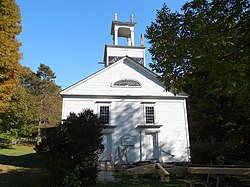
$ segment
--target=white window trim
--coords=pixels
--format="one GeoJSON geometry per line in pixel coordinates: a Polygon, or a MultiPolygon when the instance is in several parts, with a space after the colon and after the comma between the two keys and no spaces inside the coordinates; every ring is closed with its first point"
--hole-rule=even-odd
{"type": "Polygon", "coordinates": [[[108,106],[109,108],[109,123],[105,125],[111,125],[111,102],[96,102],[97,104],[98,109],[97,112],[98,110],[98,115],[97,115],[99,119],[100,115],[100,107],[103,106],[108,106]]]}
{"type": "Polygon", "coordinates": [[[156,121],[156,110],[155,103],[142,103],[143,105],[143,121],[144,125],[156,125],[157,124],[156,121]],[[154,107],[154,123],[146,123],[146,107],[154,107]]]}

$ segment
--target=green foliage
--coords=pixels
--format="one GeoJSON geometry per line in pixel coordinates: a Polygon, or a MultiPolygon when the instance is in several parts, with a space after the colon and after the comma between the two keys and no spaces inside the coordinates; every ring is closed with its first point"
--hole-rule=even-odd
{"type": "Polygon", "coordinates": [[[250,15],[249,8],[249,1],[245,0],[238,0],[224,1],[222,0],[206,1],[195,0],[187,3],[183,7],[183,14],[177,13],[171,13],[165,4],[162,9],[157,11],[157,18],[146,30],[148,39],[151,46],[149,50],[152,55],[152,59],[154,63],[151,64],[151,68],[161,75],[160,79],[164,82],[168,90],[172,89],[177,93],[181,92],[185,87],[193,84],[201,75],[213,84],[209,85],[211,89],[209,90],[212,95],[228,95],[239,92],[239,88],[243,92],[249,89],[249,54],[250,40],[248,32],[250,27],[249,22],[250,15]]]}
{"type": "Polygon", "coordinates": [[[7,132],[12,135],[17,137],[20,136],[27,136],[31,134],[32,132],[32,124],[34,124],[35,123],[36,111],[34,110],[36,105],[34,96],[31,94],[25,89],[21,87],[18,87],[12,98],[10,102],[9,107],[5,113],[0,114],[0,132],[7,132]]]}
{"type": "MultiPolygon", "coordinates": [[[[218,157],[225,156],[226,152],[221,153],[216,151],[216,142],[228,142],[226,150],[230,152],[240,152],[240,159],[249,160],[250,156],[250,109],[249,111],[250,103],[249,95],[250,85],[250,78],[249,74],[250,66],[250,37],[249,33],[250,25],[250,3],[246,0],[232,0],[228,1],[218,0],[209,1],[205,0],[194,0],[185,4],[182,8],[182,14],[177,12],[173,13],[164,4],[162,9],[157,11],[157,18],[146,30],[147,34],[146,37],[151,45],[149,50],[152,55],[153,63],[150,64],[151,68],[159,75],[159,79],[165,84],[167,90],[177,94],[184,91],[190,94],[188,101],[191,142],[191,146],[197,142],[207,144],[214,144],[212,147],[217,155],[211,156],[211,160],[206,162],[214,162],[214,158],[218,157]]],[[[195,156],[193,161],[203,160],[195,156]]],[[[202,155],[197,153],[193,155],[202,155]]]]}
{"type": "Polygon", "coordinates": [[[94,184],[96,180],[97,176],[97,162],[96,158],[85,158],[78,164],[71,169],[72,170],[66,171],[65,177],[63,181],[63,184],[69,186],[80,186],[88,184],[94,184]]]}
{"type": "Polygon", "coordinates": [[[102,140],[101,136],[102,136],[101,132],[105,125],[100,124],[99,120],[92,110],[86,109],[82,112],[77,114],[71,113],[64,123],[57,127],[55,127],[54,132],[44,139],[43,139],[41,144],[37,146],[37,151],[45,155],[46,159],[48,162],[47,167],[55,177],[59,183],[68,186],[79,186],[85,184],[93,184],[96,182],[97,174],[97,165],[98,157],[101,153],[103,149],[102,140]]]}
{"type": "Polygon", "coordinates": [[[20,77],[20,86],[26,89],[35,99],[35,106],[32,110],[36,112],[35,121],[36,125],[42,125],[46,127],[54,126],[60,122],[61,116],[61,98],[59,94],[61,87],[57,85],[54,81],[56,77],[54,72],[52,71],[50,67],[44,64],[40,64],[36,73],[32,72],[28,67],[24,67],[20,77]]]}
{"type": "Polygon", "coordinates": [[[215,142],[212,140],[208,141],[204,141],[206,142],[199,141],[193,142],[192,146],[191,147],[192,159],[194,164],[198,163],[205,163],[222,165],[225,164],[225,159],[223,155],[227,148],[226,143],[220,142],[215,142]]]}
{"type": "Polygon", "coordinates": [[[43,64],[41,64],[36,74],[27,67],[22,67],[19,76],[19,84],[9,103],[9,107],[4,113],[0,113],[0,133],[4,133],[11,139],[16,138],[20,136],[28,136],[37,133],[37,127],[42,127],[54,126],[60,123],[61,114],[61,98],[59,92],[61,89],[54,81],[55,76],[51,69],[47,66],[43,64]]]}
{"type": "MultiPolygon", "coordinates": [[[[248,103],[242,104],[238,101],[237,96],[227,96],[216,98],[215,99],[212,95],[205,92],[206,88],[201,89],[194,87],[194,91],[188,101],[190,106],[189,111],[190,131],[191,143],[191,147],[198,142],[208,143],[209,145],[215,143],[214,147],[214,152],[219,154],[216,156],[224,155],[224,156],[228,155],[231,157],[229,159],[237,160],[241,159],[249,162],[250,150],[250,136],[249,120],[247,112],[246,114],[248,103]],[[219,153],[216,148],[216,142],[224,142],[224,149],[219,153]],[[236,157],[233,156],[235,153],[236,157]]],[[[194,150],[199,150],[195,148],[193,151],[195,155],[194,150]]],[[[196,157],[192,160],[197,162],[195,159],[196,157]]],[[[214,163],[214,159],[210,161],[214,163]]],[[[210,148],[210,153],[212,150],[210,148]]]]}
{"type": "Polygon", "coordinates": [[[38,105],[38,125],[41,126],[54,126],[60,122],[61,116],[61,97],[59,94],[61,87],[57,85],[54,81],[56,77],[54,72],[52,71],[50,67],[44,64],[40,64],[36,73],[36,77],[34,85],[36,85],[35,86],[33,91],[35,95],[36,93],[38,105]]]}
{"type": "Polygon", "coordinates": [[[12,95],[15,91],[15,89],[18,84],[18,74],[20,67],[19,60],[21,59],[21,55],[19,52],[20,42],[15,38],[20,33],[22,29],[20,23],[21,25],[21,20],[20,11],[14,0],[0,0],[0,113],[4,112],[8,107],[8,102],[12,95]]]}
{"type": "Polygon", "coordinates": [[[50,67],[44,64],[40,64],[36,73],[32,72],[29,68],[25,67],[23,69],[22,75],[20,78],[20,82],[21,86],[29,90],[30,93],[34,96],[35,96],[37,108],[36,109],[36,117],[37,125],[39,125],[39,127],[49,127],[54,126],[60,122],[61,116],[61,98],[59,94],[60,90],[61,92],[61,87],[56,84],[54,80],[56,78],[55,74],[51,69],[50,67]]]}
{"type": "Polygon", "coordinates": [[[37,76],[38,77],[42,80],[52,80],[56,78],[55,74],[51,69],[50,67],[45,65],[46,64],[40,64],[40,67],[39,65],[38,70],[36,74],[37,76]]]}
{"type": "Polygon", "coordinates": [[[13,139],[14,139],[16,138],[12,136],[10,132],[6,132],[4,133],[0,133],[0,148],[4,147],[2,148],[6,147],[11,143],[13,139]]]}

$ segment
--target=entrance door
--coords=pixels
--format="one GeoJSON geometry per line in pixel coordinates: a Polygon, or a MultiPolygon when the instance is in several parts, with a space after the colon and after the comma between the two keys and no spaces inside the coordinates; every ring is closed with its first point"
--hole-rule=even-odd
{"type": "Polygon", "coordinates": [[[146,132],[147,145],[148,149],[146,155],[147,160],[158,160],[159,156],[159,151],[158,136],[158,132],[146,132]]]}
{"type": "Polygon", "coordinates": [[[104,150],[103,152],[100,160],[105,161],[111,161],[112,147],[112,134],[110,133],[104,133],[103,136],[103,142],[102,142],[104,146],[104,150]]]}

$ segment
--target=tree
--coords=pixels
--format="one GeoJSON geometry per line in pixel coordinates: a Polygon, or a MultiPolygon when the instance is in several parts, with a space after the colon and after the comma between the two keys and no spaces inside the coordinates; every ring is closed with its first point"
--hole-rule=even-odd
{"type": "Polygon", "coordinates": [[[5,112],[0,114],[0,132],[8,134],[9,136],[16,137],[16,138],[20,136],[28,136],[32,134],[32,129],[34,128],[36,116],[36,104],[35,97],[26,89],[20,86],[18,86],[9,103],[9,107],[5,112]]]}
{"type": "Polygon", "coordinates": [[[46,64],[40,64],[40,66],[38,68],[36,75],[42,80],[52,80],[56,78],[55,74],[51,69],[50,67],[45,65],[46,64]]]}
{"type": "Polygon", "coordinates": [[[20,84],[24,87],[28,89],[36,98],[37,106],[37,125],[41,127],[49,127],[54,126],[60,122],[61,116],[61,98],[59,94],[61,87],[56,84],[54,80],[56,78],[55,74],[51,69],[50,67],[44,64],[40,64],[36,73],[32,72],[29,68],[25,67],[24,73],[22,79],[20,80],[20,84]]]}
{"type": "Polygon", "coordinates": [[[71,113],[66,120],[62,124],[55,128],[53,133],[49,134],[37,147],[37,151],[45,155],[46,160],[48,161],[47,165],[48,169],[54,176],[58,183],[58,185],[75,186],[91,185],[95,183],[97,176],[97,163],[99,154],[102,152],[103,148],[101,134],[102,131],[105,126],[101,124],[99,120],[92,110],[86,109],[81,112],[77,114],[71,113]]]}
{"type": "Polygon", "coordinates": [[[12,140],[10,139],[15,139],[21,136],[28,136],[32,134],[34,127],[36,123],[37,115],[37,105],[36,98],[32,93],[27,87],[24,80],[29,76],[26,75],[34,73],[27,67],[22,67],[20,72],[19,73],[19,84],[17,87],[8,104],[9,106],[7,110],[3,113],[0,113],[0,134],[7,139],[12,140]]]}
{"type": "Polygon", "coordinates": [[[31,134],[37,132],[37,128],[54,126],[59,124],[61,117],[61,98],[59,94],[60,88],[52,79],[55,75],[49,67],[43,64],[39,68],[36,74],[29,68],[25,66],[21,68],[19,75],[19,84],[15,92],[12,96],[9,102],[9,108],[5,112],[0,114],[0,132],[4,134],[10,135],[11,137],[26,136],[31,134]]]}
{"type": "Polygon", "coordinates": [[[60,122],[61,116],[61,97],[59,94],[61,87],[57,85],[54,81],[56,77],[54,72],[52,71],[50,67],[44,64],[40,64],[36,73],[37,78],[38,82],[36,84],[35,90],[37,97],[39,105],[38,112],[39,119],[38,120],[38,124],[40,127],[43,126],[54,126],[60,122]]]}
{"type": "Polygon", "coordinates": [[[20,23],[21,25],[21,20],[20,11],[14,0],[0,0],[0,113],[3,113],[8,107],[8,102],[12,95],[15,91],[16,87],[18,84],[18,74],[20,67],[19,60],[21,59],[21,55],[19,52],[20,42],[15,38],[20,33],[22,29],[20,23]]]}
{"type": "Polygon", "coordinates": [[[154,63],[150,65],[153,70],[160,74],[160,78],[165,84],[168,90],[173,89],[174,93],[178,93],[185,89],[185,91],[192,91],[186,87],[196,81],[197,77],[201,74],[205,77],[204,71],[210,76],[205,78],[213,80],[210,91],[214,95],[219,94],[225,94],[229,95],[235,93],[249,91],[249,63],[250,37],[249,33],[250,26],[249,21],[250,17],[249,6],[249,1],[245,0],[232,0],[228,1],[218,0],[209,1],[203,0],[195,0],[188,3],[183,6],[183,14],[177,13],[171,13],[165,4],[162,9],[157,11],[157,18],[146,30],[147,34],[146,37],[151,45],[149,50],[152,55],[152,59],[154,63]]]}
{"type": "Polygon", "coordinates": [[[226,157],[226,152],[241,152],[241,159],[249,160],[250,156],[249,128],[250,120],[249,108],[250,104],[249,96],[250,84],[250,78],[249,74],[250,66],[249,59],[250,55],[250,39],[249,31],[250,5],[248,0],[228,0],[230,1],[216,0],[211,1],[203,0],[194,0],[185,4],[182,8],[183,13],[172,13],[164,3],[162,10],[157,10],[157,18],[146,30],[147,34],[146,37],[151,45],[149,50],[152,55],[153,63],[150,64],[151,68],[159,75],[159,79],[165,84],[167,90],[172,91],[176,94],[184,91],[190,94],[188,102],[189,108],[189,116],[191,139],[191,147],[197,143],[213,143],[214,145],[223,143],[226,145],[224,150],[220,150],[213,158],[202,162],[207,162],[214,161],[218,158],[226,157]]]}

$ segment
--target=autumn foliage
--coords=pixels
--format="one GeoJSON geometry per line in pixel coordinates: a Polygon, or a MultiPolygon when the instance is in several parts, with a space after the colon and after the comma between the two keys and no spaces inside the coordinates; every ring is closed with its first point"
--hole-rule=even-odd
{"type": "Polygon", "coordinates": [[[18,83],[18,76],[20,68],[19,60],[20,60],[22,56],[19,51],[19,48],[21,44],[15,37],[20,33],[22,29],[21,24],[21,20],[20,11],[14,0],[0,0],[0,113],[4,112],[8,106],[8,102],[15,90],[18,83]]]}

